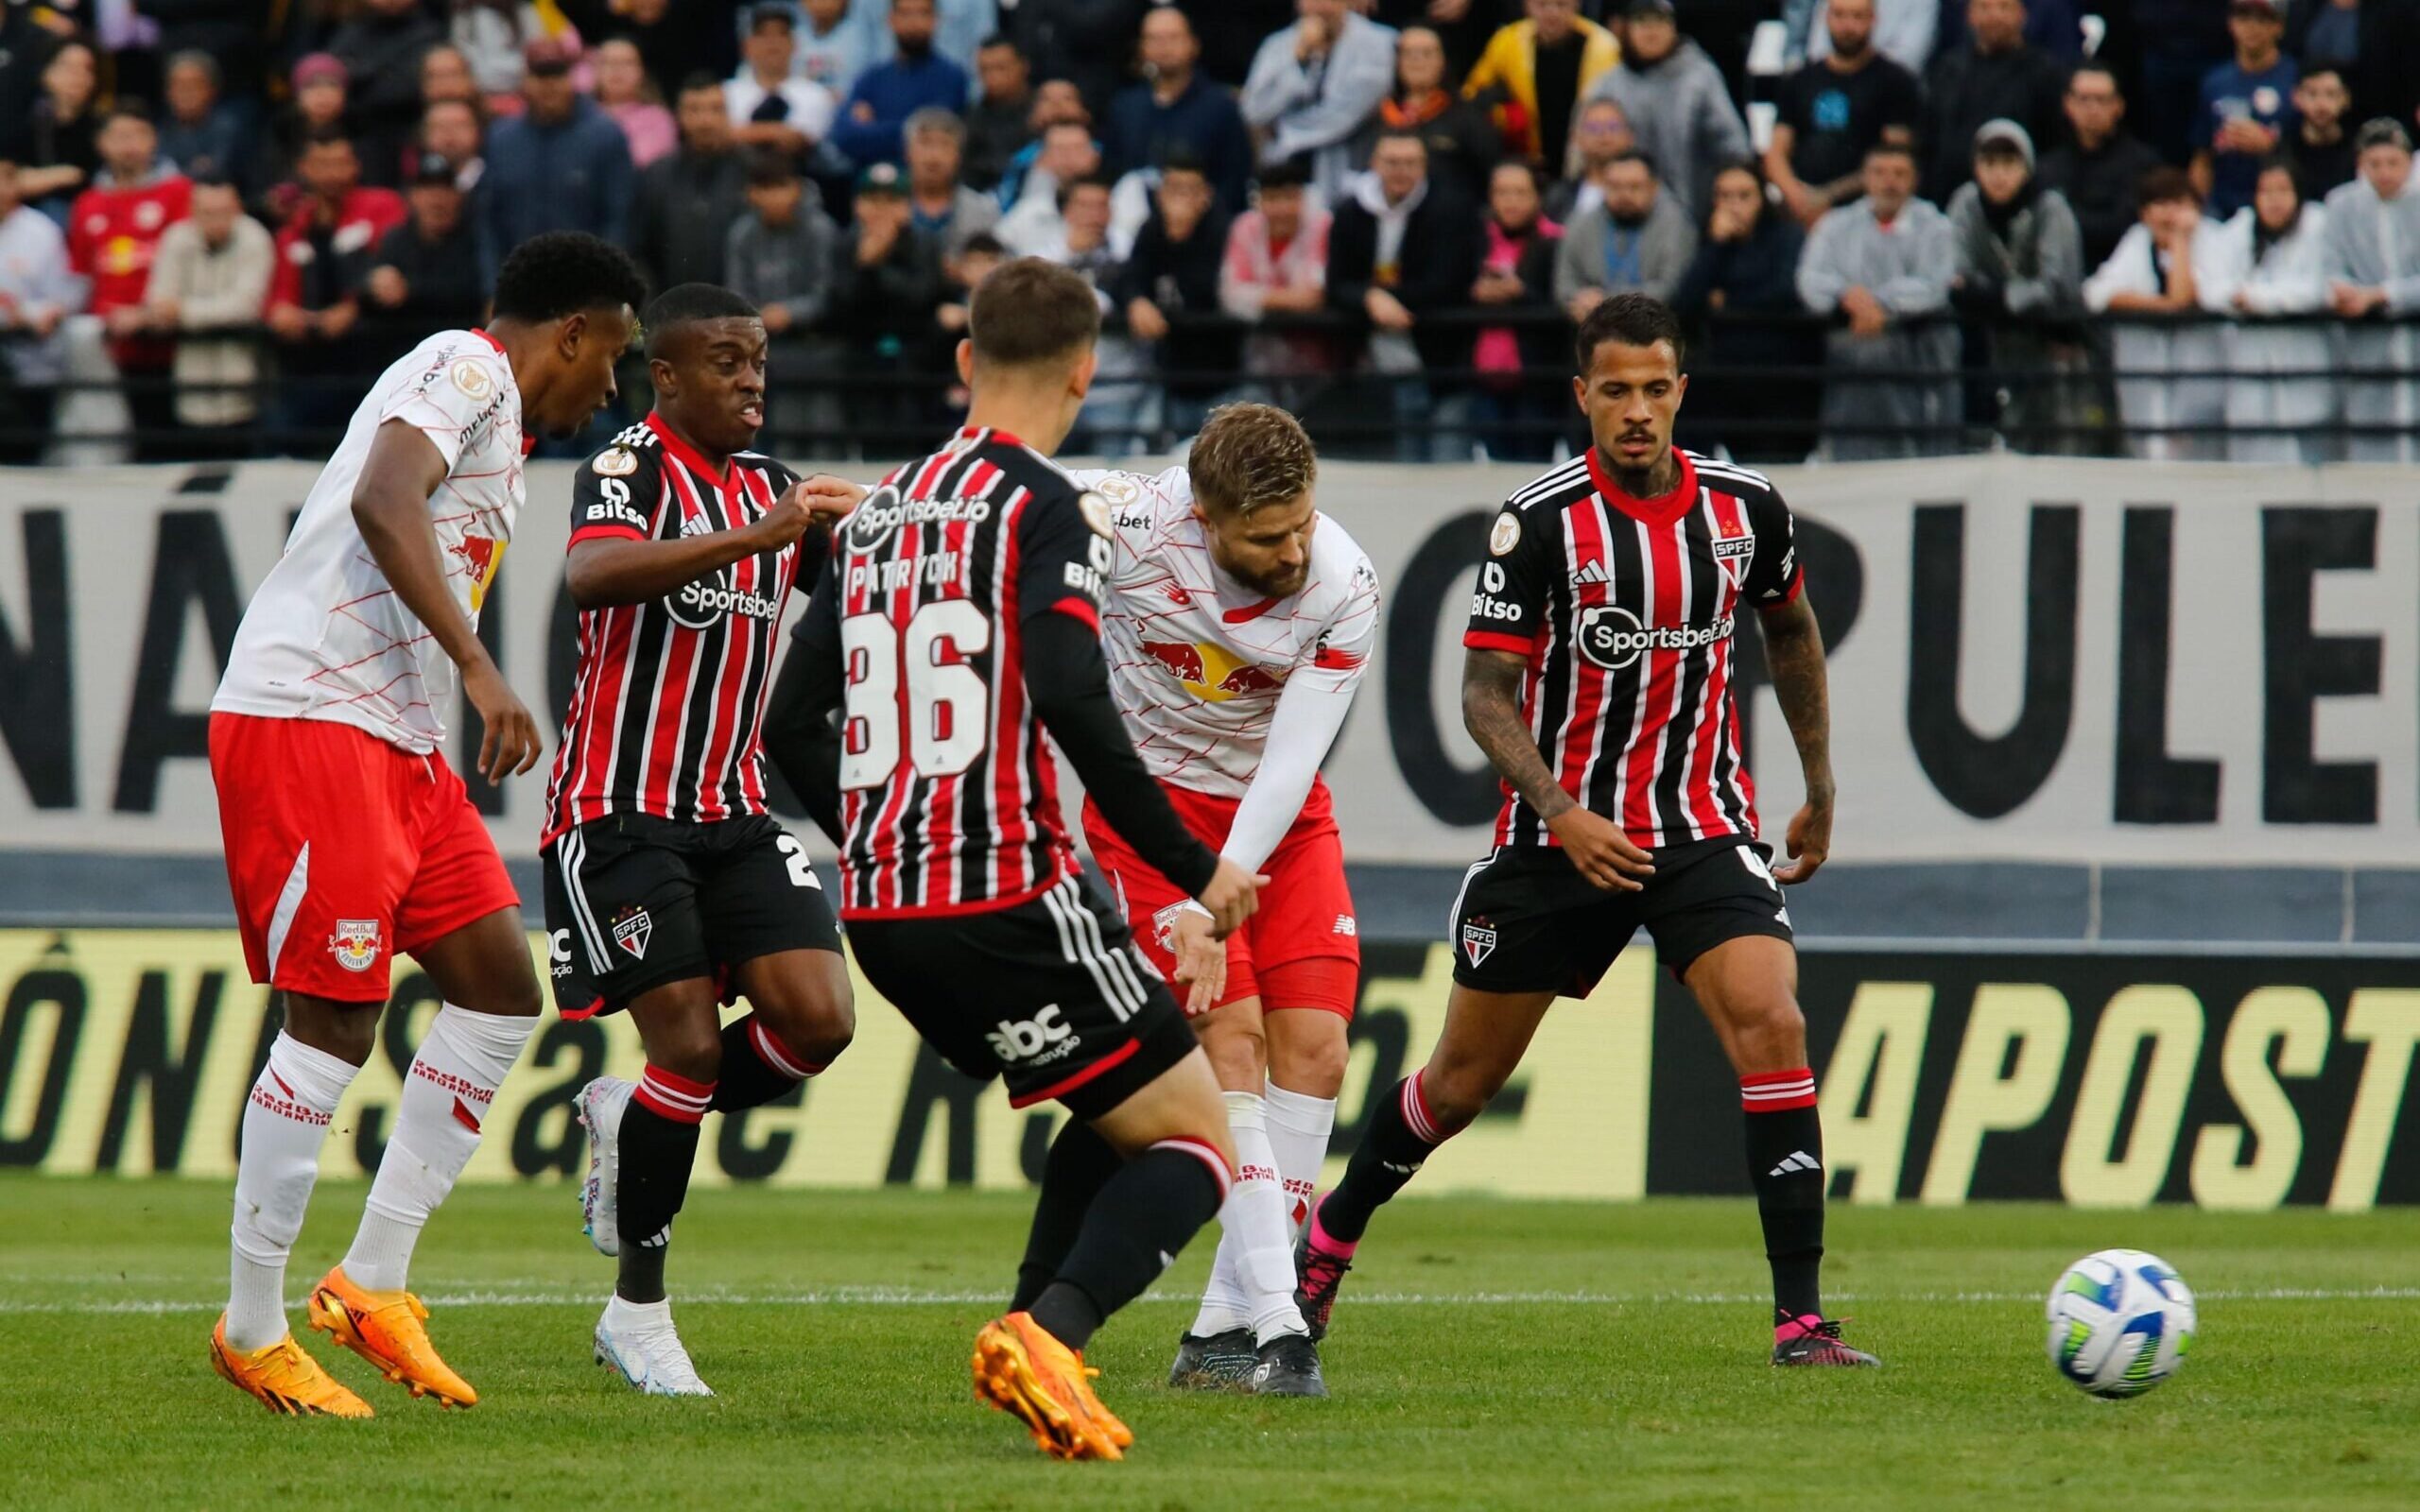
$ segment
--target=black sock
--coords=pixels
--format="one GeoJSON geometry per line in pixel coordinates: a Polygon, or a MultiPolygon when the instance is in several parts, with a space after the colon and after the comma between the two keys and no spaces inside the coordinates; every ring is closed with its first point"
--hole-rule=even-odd
{"type": "Polygon", "coordinates": [[[776,1101],[807,1077],[824,1069],[801,1062],[763,1026],[757,1014],[752,1013],[726,1024],[721,1033],[720,1070],[711,1106],[713,1110],[725,1113],[754,1108],[776,1101]]]}
{"type": "Polygon", "coordinates": [[[713,1096],[714,1084],[690,1082],[650,1064],[625,1112],[618,1135],[617,1216],[621,1238],[616,1293],[625,1300],[645,1303],[664,1300],[664,1266],[672,1221],[684,1203],[700,1135],[699,1121],[713,1096]]]}
{"type": "Polygon", "coordinates": [[[1057,1277],[1028,1309],[1036,1323],[1072,1349],[1081,1350],[1103,1320],[1140,1295],[1219,1209],[1228,1184],[1219,1156],[1190,1140],[1163,1142],[1140,1153],[1101,1186],[1057,1277]]]}
{"type": "Polygon", "coordinates": [[[1393,1197],[1405,1186],[1446,1134],[1439,1132],[1420,1090],[1418,1072],[1377,1104],[1340,1185],[1320,1201],[1315,1211],[1318,1228],[1331,1237],[1349,1244],[1359,1241],[1376,1209],[1393,1197]]]}
{"type": "Polygon", "coordinates": [[[1827,1174],[1823,1164],[1822,1128],[1811,1071],[1802,1070],[1742,1078],[1746,1151],[1773,1281],[1777,1323],[1821,1313],[1820,1289],[1827,1174]]]}
{"type": "Polygon", "coordinates": [[[1063,1127],[1048,1151],[1025,1253],[1009,1310],[1028,1312],[1060,1270],[1102,1187],[1125,1166],[1122,1157],[1084,1121],[1071,1118],[1063,1127]]]}

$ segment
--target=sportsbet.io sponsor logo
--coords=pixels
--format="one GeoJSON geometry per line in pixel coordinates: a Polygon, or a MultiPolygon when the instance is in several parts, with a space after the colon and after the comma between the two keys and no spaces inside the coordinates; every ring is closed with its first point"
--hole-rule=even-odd
{"type": "Polygon", "coordinates": [[[1634,613],[1619,606],[1602,606],[1584,610],[1580,619],[1576,641],[1584,658],[1602,668],[1618,671],[1629,666],[1645,651],[1694,651],[1728,639],[1734,631],[1734,616],[1726,614],[1706,625],[1642,627],[1634,613]]]}
{"type": "Polygon", "coordinates": [[[781,606],[778,600],[762,594],[740,591],[710,579],[687,583],[666,604],[666,611],[679,624],[694,629],[706,629],[727,614],[769,621],[777,619],[781,606]]]}
{"type": "Polygon", "coordinates": [[[871,491],[850,515],[844,537],[847,548],[854,552],[870,552],[878,548],[904,525],[944,524],[961,522],[979,524],[989,519],[994,507],[990,500],[959,498],[903,501],[895,486],[886,484],[871,491]]]}

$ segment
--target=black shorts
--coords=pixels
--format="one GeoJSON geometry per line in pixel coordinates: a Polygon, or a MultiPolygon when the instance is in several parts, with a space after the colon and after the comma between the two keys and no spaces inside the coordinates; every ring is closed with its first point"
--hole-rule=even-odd
{"type": "Polygon", "coordinates": [[[1015,1108],[1056,1098],[1080,1118],[1098,1118],[1195,1051],[1197,1039],[1163,980],[1136,949],[1121,916],[1085,877],[1072,874],[1032,901],[994,912],[925,919],[853,918],[849,933],[854,955],[868,980],[955,1069],[979,1080],[1002,1077],[1015,1108]]]}
{"type": "Polygon", "coordinates": [[[1450,934],[1456,947],[1455,982],[1474,989],[1502,993],[1547,991],[1585,998],[1641,925],[1651,933],[1659,960],[1678,977],[1703,953],[1735,937],[1756,936],[1793,939],[1786,903],[1768,865],[1769,848],[1738,836],[1724,836],[1663,849],[1652,853],[1656,871],[1641,892],[1607,892],[1585,880],[1558,848],[1504,847],[1470,869],[1455,903],[1450,934]]]}
{"type": "Polygon", "coordinates": [[[758,956],[792,950],[840,950],[836,920],[801,844],[769,816],[751,816],[711,823],[682,822],[634,813],[598,818],[562,833],[542,850],[544,898],[555,1002],[565,1018],[616,1012],[653,988],[690,978],[711,978],[721,1000],[732,1001],[734,969],[758,956]]]}

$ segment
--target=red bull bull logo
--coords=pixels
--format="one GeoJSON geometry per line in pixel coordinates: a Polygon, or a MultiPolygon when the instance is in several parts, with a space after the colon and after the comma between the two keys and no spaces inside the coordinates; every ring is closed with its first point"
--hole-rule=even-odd
{"type": "Polygon", "coordinates": [[[1143,641],[1140,648],[1198,698],[1215,703],[1244,695],[1272,694],[1282,689],[1284,678],[1258,664],[1243,661],[1225,648],[1211,643],[1167,643],[1143,641]]]}
{"type": "Polygon", "coordinates": [[[491,538],[466,535],[453,550],[468,565],[470,581],[470,606],[474,613],[478,611],[500,566],[505,544],[491,538]]]}

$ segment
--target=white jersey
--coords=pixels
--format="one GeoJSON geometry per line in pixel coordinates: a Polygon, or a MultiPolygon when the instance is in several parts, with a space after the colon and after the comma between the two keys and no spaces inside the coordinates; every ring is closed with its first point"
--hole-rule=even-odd
{"type": "Polygon", "coordinates": [[[211,709],[256,716],[319,719],[349,724],[416,755],[441,748],[457,670],[422,623],[404,606],[365,545],[352,513],[352,498],[380,425],[398,419],[419,427],[444,455],[450,473],[427,506],[454,599],[475,626],[525,497],[521,397],[502,348],[482,332],[453,329],[431,336],[380,375],[307,497],[282,555],[251,599],[211,709]]]}
{"type": "Polygon", "coordinates": [[[1182,466],[1155,475],[1112,471],[1079,472],[1074,475],[1111,505],[1115,548],[1102,634],[1113,690],[1140,756],[1156,778],[1193,791],[1240,799],[1259,770],[1281,691],[1301,679],[1343,694],[1357,683],[1375,644],[1379,598],[1375,574],[1362,550],[1334,519],[1322,514],[1312,536],[1309,577],[1301,592],[1281,600],[1264,599],[1218,570],[1194,507],[1189,475],[1182,466]]]}

